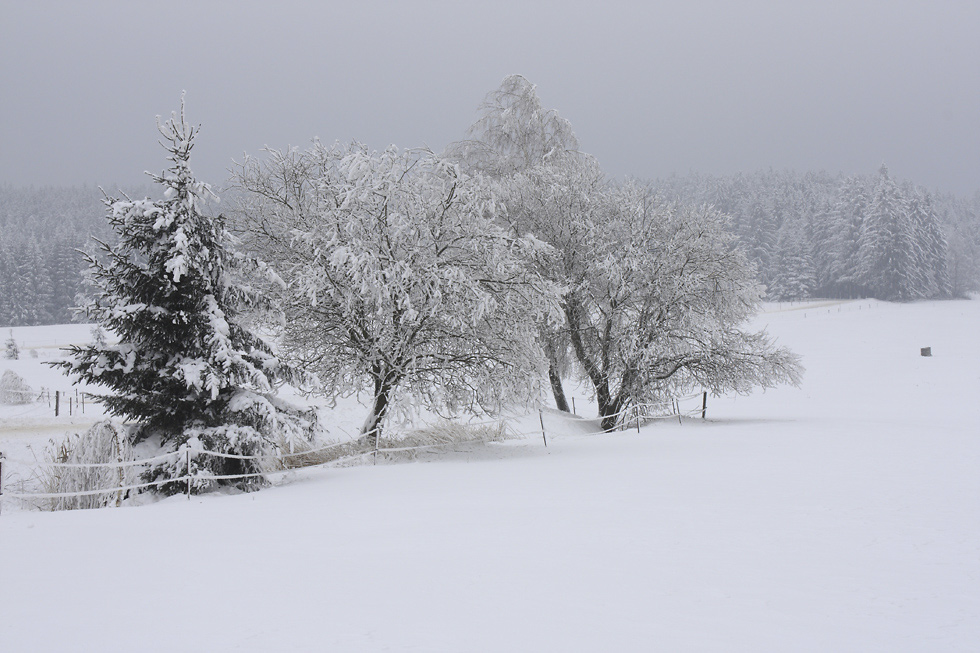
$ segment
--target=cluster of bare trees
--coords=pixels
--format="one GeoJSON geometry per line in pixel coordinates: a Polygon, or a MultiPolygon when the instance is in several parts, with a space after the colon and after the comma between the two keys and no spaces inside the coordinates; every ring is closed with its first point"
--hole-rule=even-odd
{"type": "Polygon", "coordinates": [[[494,410],[514,401],[535,401],[548,383],[560,408],[568,409],[562,383],[571,376],[585,380],[595,393],[604,428],[613,428],[626,407],[695,387],[720,392],[797,381],[801,370],[794,354],[774,346],[767,336],[742,329],[762,295],[751,266],[725,230],[725,217],[710,208],[666,202],[641,182],[612,183],[593,158],[580,152],[569,122],[542,106],[532,83],[513,75],[487,97],[467,139],[453,144],[444,152],[387,150],[373,153],[359,144],[326,146],[317,142],[308,150],[271,151],[241,163],[235,179],[242,196],[234,221],[248,247],[277,271],[281,283],[266,286],[283,312],[281,342],[287,355],[318,375],[328,394],[369,392],[373,398],[363,433],[375,435],[392,406],[421,402],[438,409],[494,410]]]}

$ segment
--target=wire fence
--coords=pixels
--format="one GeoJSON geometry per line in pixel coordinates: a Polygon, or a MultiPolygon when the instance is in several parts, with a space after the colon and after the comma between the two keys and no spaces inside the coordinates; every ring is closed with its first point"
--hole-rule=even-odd
{"type": "MultiPolygon", "coordinates": [[[[74,498],[117,495],[116,506],[121,505],[124,494],[172,484],[183,487],[189,500],[195,484],[203,482],[265,478],[301,467],[344,466],[365,458],[372,458],[374,463],[393,454],[441,449],[488,442],[486,437],[459,439],[396,447],[382,447],[380,438],[376,437],[372,448],[364,448],[363,441],[336,442],[298,451],[282,451],[261,455],[241,455],[184,446],[175,451],[141,459],[106,462],[50,462],[7,457],[0,451],[0,511],[4,499],[20,500],[40,507],[39,502],[74,498]],[[31,492],[23,478],[18,484],[20,491],[11,491],[7,471],[12,463],[30,468],[44,467],[55,469],[118,470],[117,482],[107,486],[68,492],[31,492]],[[198,465],[196,472],[194,464],[207,457],[238,460],[252,463],[252,468],[260,471],[221,475],[215,475],[198,465]],[[132,483],[133,474],[125,475],[123,471],[149,467],[167,461],[183,469],[183,475],[132,483]],[[292,464],[294,459],[301,464],[292,464]]],[[[632,404],[606,419],[615,418],[616,431],[634,427],[639,431],[641,424],[656,420],[705,416],[707,397],[706,393],[668,399],[660,402],[632,404]],[[700,399],[698,407],[682,410],[681,404],[700,399]]],[[[546,427],[543,410],[539,410],[540,430],[520,430],[516,427],[517,417],[526,419],[531,416],[508,416],[476,423],[462,424],[463,428],[495,427],[504,438],[523,438],[541,436],[547,447],[549,433],[546,427]]],[[[549,417],[581,421],[581,417],[549,412],[549,417]]],[[[601,435],[609,431],[601,430],[589,433],[576,433],[577,436],[601,435]]],[[[550,435],[561,435],[552,428],[550,435]]]]}
{"type": "Polygon", "coordinates": [[[77,389],[71,390],[57,390],[43,387],[39,390],[25,390],[10,388],[0,388],[0,404],[10,405],[31,406],[45,405],[52,411],[54,416],[72,416],[76,414],[85,414],[87,406],[98,401],[98,396],[77,389]]]}
{"type": "MultiPolygon", "coordinates": [[[[638,432],[643,424],[654,421],[676,419],[680,424],[683,417],[694,418],[706,418],[707,403],[707,391],[682,397],[668,398],[658,402],[635,403],[625,407],[616,413],[596,418],[600,421],[610,420],[615,425],[614,430],[620,431],[635,427],[638,432]],[[691,406],[692,400],[698,400],[698,406],[691,406]],[[688,407],[682,409],[682,403],[688,407]]],[[[552,417],[581,421],[580,417],[559,413],[548,413],[552,417]]],[[[610,432],[607,429],[581,434],[575,434],[581,436],[600,435],[610,432]]],[[[544,430],[543,418],[542,429],[544,430]]]]}
{"type": "MultiPolygon", "coordinates": [[[[378,458],[397,453],[420,451],[485,442],[483,438],[397,447],[383,447],[379,445],[369,449],[354,451],[351,442],[330,443],[316,448],[292,452],[279,452],[269,455],[241,455],[184,446],[176,451],[142,459],[115,462],[81,463],[33,461],[0,455],[0,500],[11,499],[34,502],[116,494],[121,497],[123,493],[159,487],[166,484],[183,485],[189,500],[196,483],[202,482],[253,479],[290,471],[297,467],[289,464],[290,459],[315,458],[320,454],[338,449],[338,456],[326,456],[327,461],[301,467],[342,466],[365,457],[372,457],[376,463],[378,458]],[[136,483],[126,482],[124,475],[120,474],[118,483],[105,487],[65,492],[9,491],[9,478],[5,478],[5,468],[17,464],[28,468],[40,466],[58,469],[113,469],[118,470],[140,467],[146,468],[167,461],[176,463],[183,468],[183,475],[136,483]],[[208,457],[248,461],[261,471],[236,474],[216,475],[202,470],[200,465],[195,473],[195,464],[208,457]]],[[[521,437],[529,434],[511,431],[509,437],[521,437]]]]}

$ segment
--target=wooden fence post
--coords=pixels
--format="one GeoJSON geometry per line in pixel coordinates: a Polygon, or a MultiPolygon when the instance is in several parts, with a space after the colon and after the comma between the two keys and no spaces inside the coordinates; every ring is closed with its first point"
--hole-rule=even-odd
{"type": "Polygon", "coordinates": [[[545,428],[543,420],[543,409],[539,409],[539,419],[541,427],[544,446],[547,447],[547,443],[546,434],[545,428]]]}
{"type": "Polygon", "coordinates": [[[706,413],[707,397],[707,393],[705,390],[703,393],[702,409],[701,414],[701,418],[705,420],[706,413]]]}
{"type": "Polygon", "coordinates": [[[109,428],[112,428],[114,435],[114,443],[116,451],[117,467],[117,472],[119,488],[116,499],[116,508],[121,507],[123,496],[123,488],[125,484],[125,475],[123,467],[123,463],[122,446],[120,440],[120,431],[110,424],[109,428]]]}
{"type": "Polygon", "coordinates": [[[59,416],[60,402],[60,391],[56,391],[55,394],[55,417],[59,416]]]}
{"type": "Polygon", "coordinates": [[[188,447],[185,451],[186,477],[187,475],[186,489],[187,499],[190,500],[191,496],[191,480],[190,457],[190,448],[188,447]]]}

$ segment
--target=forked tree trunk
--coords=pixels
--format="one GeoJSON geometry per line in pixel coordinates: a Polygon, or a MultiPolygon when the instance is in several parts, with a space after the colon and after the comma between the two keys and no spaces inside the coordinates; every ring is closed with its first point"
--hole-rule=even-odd
{"type": "Polygon", "coordinates": [[[599,394],[597,391],[597,402],[599,405],[599,415],[601,419],[600,424],[603,431],[608,432],[614,431],[618,423],[621,402],[617,400],[613,400],[609,397],[608,388],[606,390],[604,399],[599,399],[599,394]]]}
{"type": "Polygon", "coordinates": [[[563,387],[561,375],[553,362],[549,364],[549,377],[556,405],[558,409],[564,412],[571,412],[569,406],[563,387]]]}
{"type": "Polygon", "coordinates": [[[581,310],[571,302],[566,302],[565,309],[567,322],[570,326],[570,339],[575,356],[584,369],[593,386],[598,407],[601,427],[604,431],[609,432],[614,430],[618,421],[618,412],[623,403],[623,397],[613,397],[610,388],[609,378],[607,374],[608,362],[609,333],[612,325],[607,322],[602,352],[598,361],[591,358],[581,336],[581,325],[578,316],[581,310]]]}

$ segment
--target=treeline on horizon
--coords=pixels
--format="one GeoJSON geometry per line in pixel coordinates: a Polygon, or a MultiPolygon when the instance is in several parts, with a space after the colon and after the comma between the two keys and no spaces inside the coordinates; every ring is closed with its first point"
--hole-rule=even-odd
{"type": "MultiPolygon", "coordinates": [[[[875,174],[851,176],[773,170],[722,176],[692,174],[655,181],[654,185],[665,198],[687,204],[709,204],[728,215],[739,245],[754,263],[769,300],[782,301],[815,298],[875,298],[897,301],[959,297],[980,289],[980,191],[969,199],[931,192],[911,183],[895,181],[884,167],[875,174]]],[[[95,251],[95,240],[115,239],[106,222],[102,191],[94,187],[17,187],[0,184],[0,326],[26,326],[72,322],[78,294],[84,291],[82,251],[95,251]]],[[[130,194],[135,198],[154,193],[151,187],[140,187],[130,194]]]]}
{"type": "MultiPolygon", "coordinates": [[[[73,322],[77,295],[83,290],[83,271],[87,268],[80,251],[95,251],[95,239],[103,240],[115,238],[106,220],[101,189],[90,186],[62,186],[18,187],[0,184],[0,326],[26,326],[73,322]]],[[[132,189],[134,196],[142,197],[151,190],[147,186],[132,189]]]]}
{"type": "Polygon", "coordinates": [[[932,192],[908,182],[896,182],[883,164],[876,174],[850,176],[773,170],[722,176],[693,174],[657,181],[658,190],[667,198],[681,203],[710,204],[730,217],[730,227],[753,264],[770,300],[783,301],[816,298],[874,298],[891,301],[961,297],[980,288],[980,191],[970,199],[932,192]]]}

